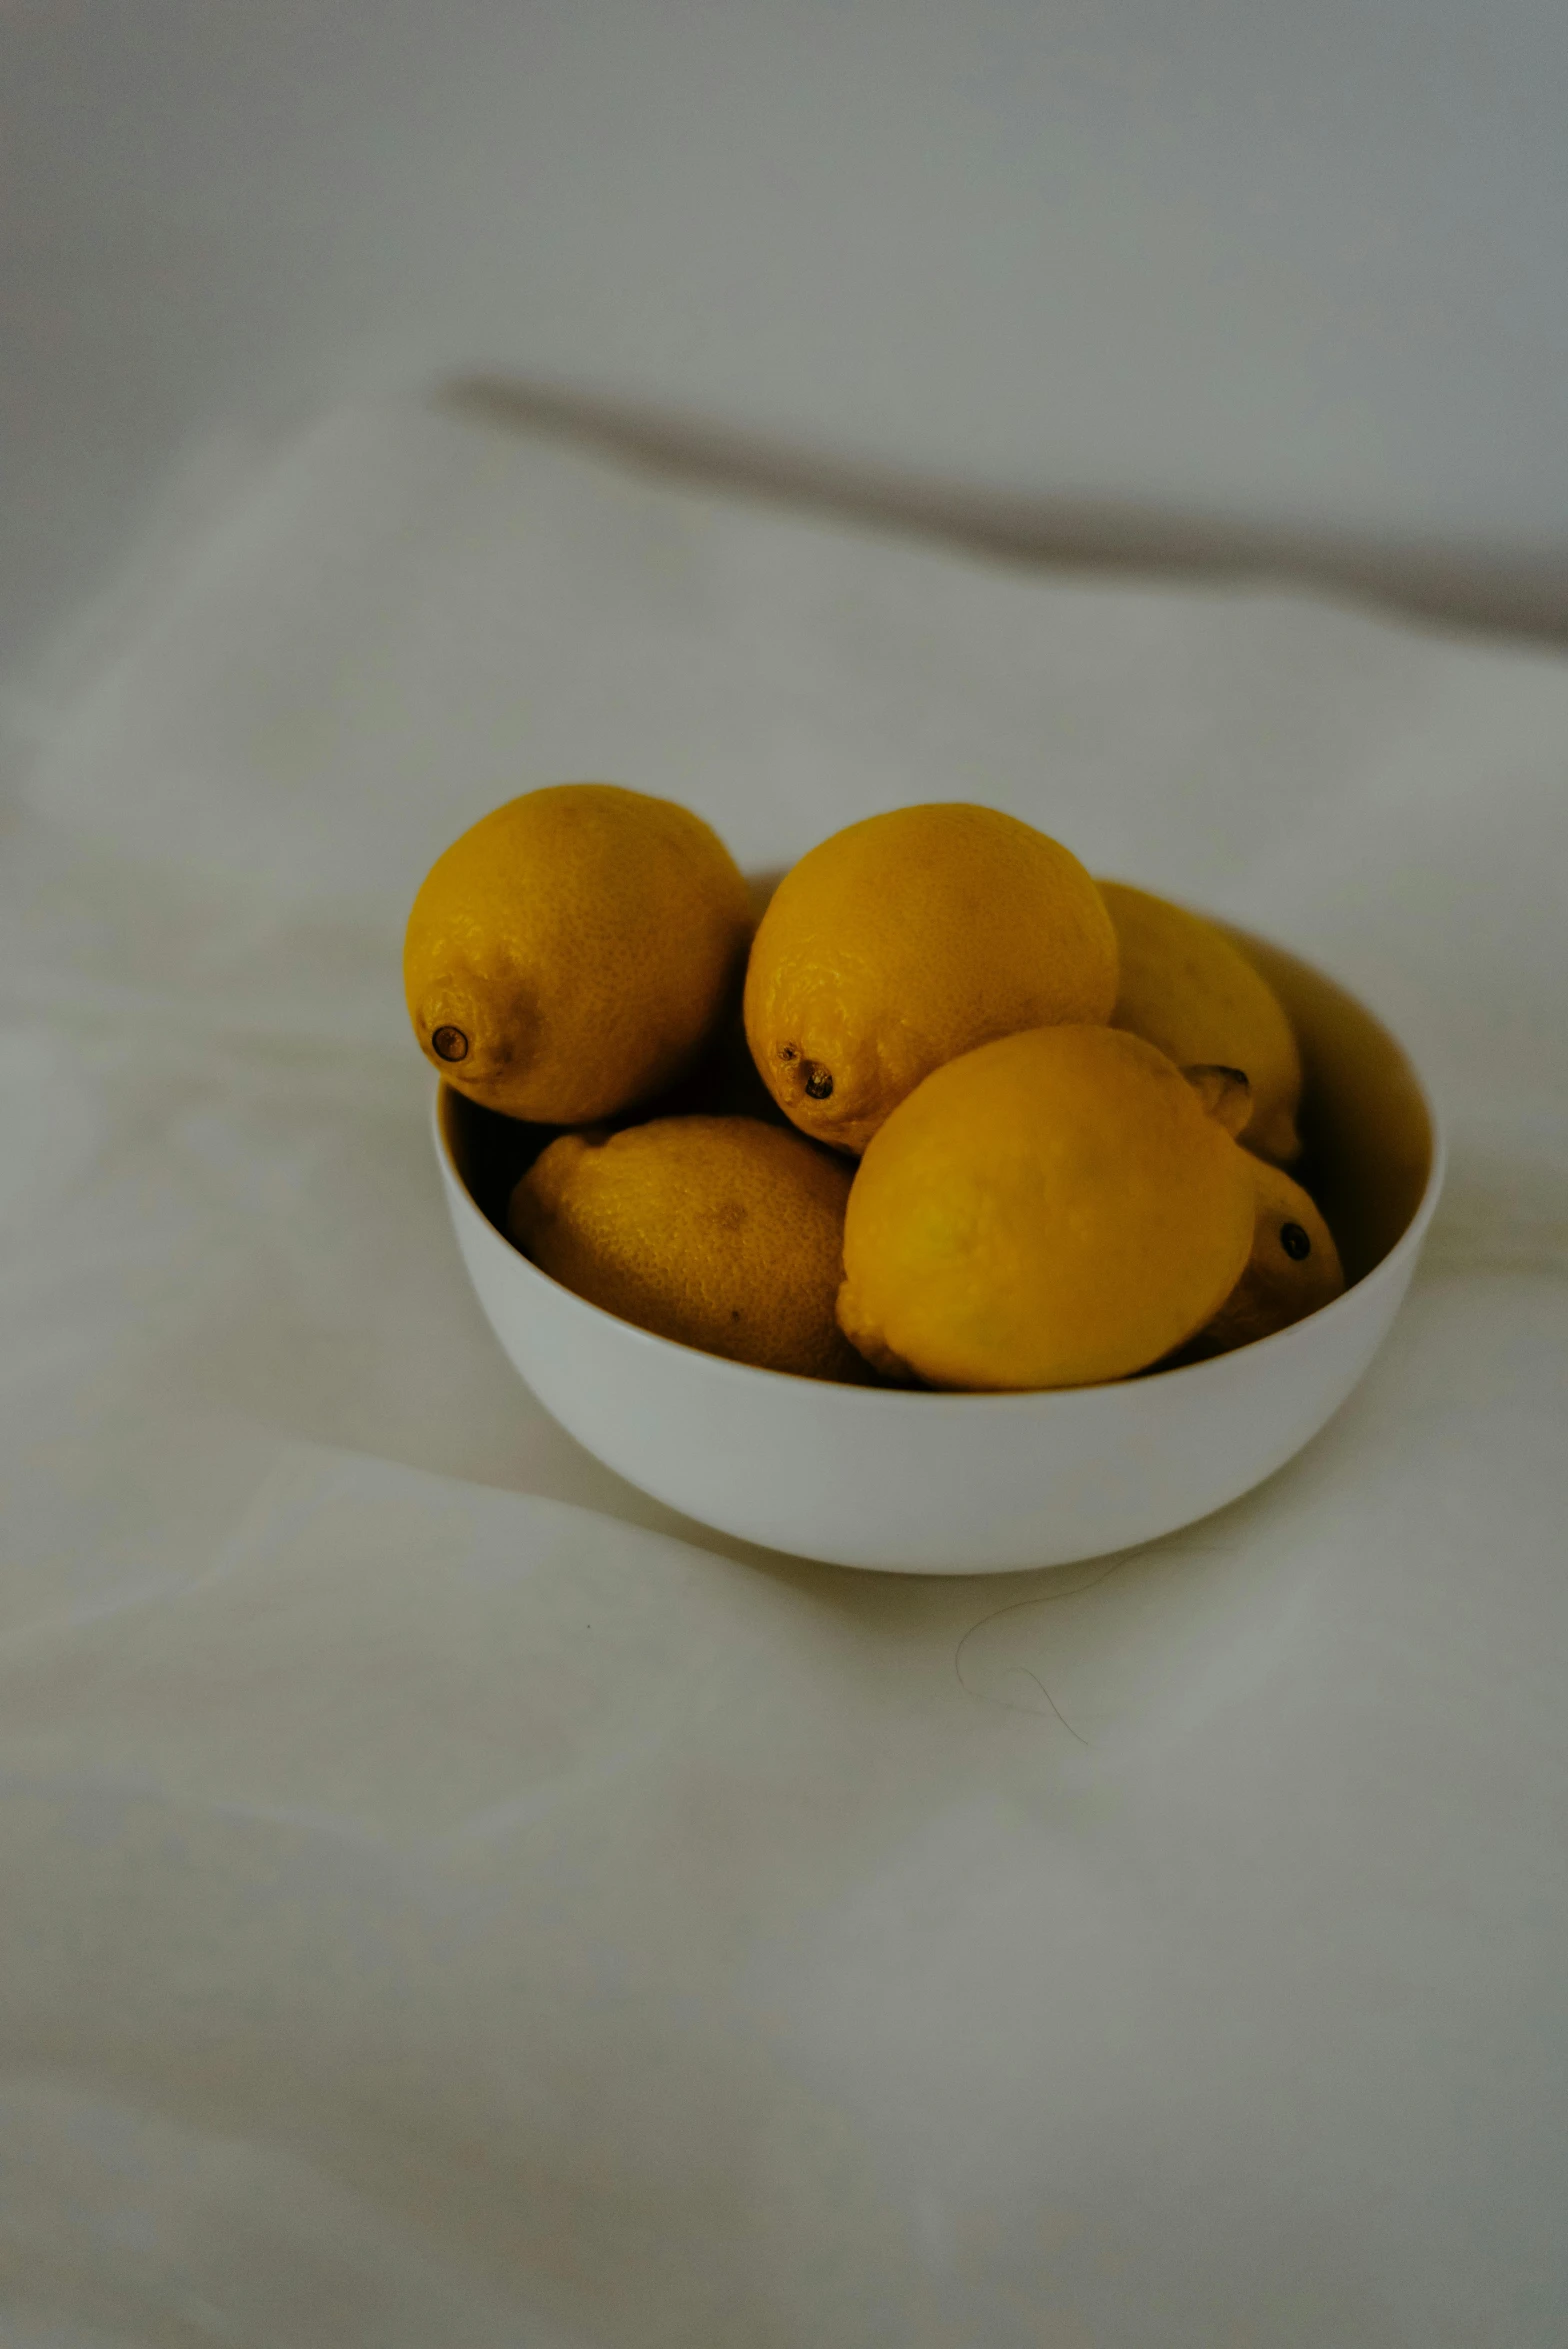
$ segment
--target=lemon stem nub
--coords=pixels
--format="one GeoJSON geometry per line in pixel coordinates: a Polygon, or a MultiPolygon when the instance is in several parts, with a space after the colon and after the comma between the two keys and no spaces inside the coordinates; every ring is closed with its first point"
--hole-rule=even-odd
{"type": "Polygon", "coordinates": [[[448,1063],[457,1063],[466,1059],[470,1049],[469,1039],[461,1029],[451,1025],[443,1025],[434,1030],[431,1041],[433,1048],[439,1058],[448,1063]]]}
{"type": "Polygon", "coordinates": [[[1207,1114],[1235,1139],[1245,1127],[1252,1112],[1253,1090],[1247,1074],[1241,1069],[1219,1064],[1197,1064],[1184,1067],[1182,1073],[1198,1095],[1207,1114]]]}
{"type": "Polygon", "coordinates": [[[809,1072],[806,1077],[805,1090],[808,1097],[815,1101],[822,1101],[831,1097],[834,1089],[834,1081],[830,1072],[818,1064],[809,1064],[809,1072]]]}

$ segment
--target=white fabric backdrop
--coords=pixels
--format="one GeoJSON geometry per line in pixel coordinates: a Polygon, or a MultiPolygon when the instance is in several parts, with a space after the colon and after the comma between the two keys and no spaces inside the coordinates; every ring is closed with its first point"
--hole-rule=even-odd
{"type": "Polygon", "coordinates": [[[1563,1426],[1568,1395],[1568,663],[1444,638],[1273,588],[1198,591],[1044,578],[663,485],[556,447],[397,405],[333,416],[106,609],[89,680],[56,705],[14,703],[3,878],[5,1557],[0,1593],[0,2297],[8,2349],[184,2344],[971,2349],[1555,2347],[1568,2331],[1568,1866],[1563,1426]],[[689,799],[750,863],[782,860],[853,815],[924,796],[982,796],[1055,830],[1089,861],[1268,928],[1371,995],[1416,1046],[1453,1122],[1453,1183],[1412,1302],[1364,1390],[1300,1462],[1224,1515],[1135,1557],[1013,1582],[901,1584],[748,1555],[632,1494],[548,1423],[501,1359],[462,1283],[425,1135],[429,1078],[405,1033],[396,971],[405,903],[444,841],[503,795],[568,775],[605,775],[689,799]]]}

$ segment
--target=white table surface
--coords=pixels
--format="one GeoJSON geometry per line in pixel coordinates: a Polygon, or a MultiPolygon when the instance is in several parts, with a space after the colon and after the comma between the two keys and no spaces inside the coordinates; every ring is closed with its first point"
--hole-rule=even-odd
{"type": "Polygon", "coordinates": [[[1441,637],[1289,592],[1054,580],[668,486],[549,446],[395,404],[334,414],[136,567],[15,715],[0,890],[5,1542],[0,1607],[0,2326],[10,2349],[201,2343],[828,2349],[1554,2348],[1568,2332],[1567,1706],[1568,664],[1547,653],[1441,637]],[[620,1486],[552,1427],[509,1373],[461,1282],[426,1137],[427,1075],[404,1030],[396,964],[407,898],[444,841],[511,790],[600,773],[690,800],[750,863],[784,859],[855,814],[925,796],[980,796],[1042,822],[1089,861],[1266,928],[1363,989],[1414,1044],[1453,1121],[1452,1186],[1410,1306],[1363,1391],[1315,1447],[1261,1493],[1150,1552],[1046,1578],[911,1585],[745,1555],[620,1486]]]}

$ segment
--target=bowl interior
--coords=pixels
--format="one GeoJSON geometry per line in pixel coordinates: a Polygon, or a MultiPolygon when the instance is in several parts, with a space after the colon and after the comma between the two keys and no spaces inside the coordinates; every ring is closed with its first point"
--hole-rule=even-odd
{"type": "MultiPolygon", "coordinates": [[[[1266,941],[1235,929],[1230,932],[1273,984],[1295,1026],[1303,1054],[1305,1081],[1301,1118],[1303,1157],[1292,1171],[1315,1197],[1339,1245],[1349,1286],[1359,1282],[1389,1254],[1414,1219],[1432,1172],[1436,1139],[1429,1105],[1413,1066],[1390,1032],[1351,995],[1307,963],[1266,941]]],[[[486,1219],[504,1233],[507,1202],[514,1184],[560,1128],[527,1124],[494,1113],[443,1083],[440,1111],[442,1131],[459,1176],[486,1219]]]]}
{"type": "Polygon", "coordinates": [[[1433,1171],[1437,1139],[1429,1100],[1409,1059],[1390,1032],[1355,998],[1308,963],[1263,939],[1233,928],[1230,933],[1275,988],[1295,1029],[1303,1056],[1302,1160],[1290,1170],[1316,1200],[1339,1246],[1348,1287],[1365,1278],[1394,1248],[1416,1216],[1433,1171]]]}

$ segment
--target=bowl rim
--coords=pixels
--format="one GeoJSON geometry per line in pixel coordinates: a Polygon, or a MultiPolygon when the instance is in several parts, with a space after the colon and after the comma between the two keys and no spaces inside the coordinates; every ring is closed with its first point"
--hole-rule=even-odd
{"type": "Polygon", "coordinates": [[[677,1356],[686,1369],[723,1381],[786,1389],[827,1391],[842,1408],[879,1413],[917,1412],[926,1424],[939,1406],[954,1415],[986,1410],[996,1419],[1005,1410],[1023,1416],[1049,1405],[1060,1412],[1104,1410],[1104,1397],[1118,1393],[1143,1398],[1168,1381],[1187,1382],[1183,1392],[1193,1393],[1204,1380],[1218,1388],[1233,1378],[1236,1361],[1279,1360],[1285,1350],[1310,1342],[1308,1332],[1360,1310],[1356,1302],[1403,1278],[1425,1239],[1443,1187],[1448,1151],[1446,1131],[1425,1076],[1397,1031],[1363,997],[1304,956],[1296,956],[1319,976],[1328,979],[1384,1030],[1406,1060],[1428,1122],[1432,1151],[1426,1181],[1408,1225],[1382,1260],[1339,1297],[1286,1328],[1226,1353],[1166,1370],[1075,1387],[969,1391],[860,1386],[742,1363],[649,1331],[589,1301],[543,1272],[484,1214],[457,1165],[447,1128],[448,1104],[466,1097],[438,1077],[431,1106],[436,1153],[451,1192],[473,1223],[517,1275],[548,1290],[557,1301],[615,1332],[619,1341],[648,1352],[651,1363],[677,1356]]]}

